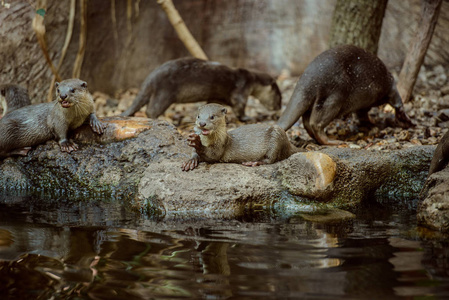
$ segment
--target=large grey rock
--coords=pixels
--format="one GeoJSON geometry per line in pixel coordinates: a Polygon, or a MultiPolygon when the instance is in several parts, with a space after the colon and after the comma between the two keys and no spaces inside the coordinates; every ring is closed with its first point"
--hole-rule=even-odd
{"type": "MultiPolygon", "coordinates": [[[[134,210],[165,218],[192,217],[233,218],[241,216],[247,212],[267,209],[308,211],[320,208],[347,208],[376,196],[384,196],[411,199],[416,198],[424,182],[435,146],[421,146],[404,150],[388,152],[327,148],[321,152],[298,153],[283,161],[270,165],[247,167],[236,164],[211,164],[201,163],[197,169],[189,172],[181,172],[181,163],[190,156],[191,151],[186,142],[173,126],[165,122],[132,118],[125,121],[116,118],[108,120],[108,129],[105,136],[92,145],[85,144],[77,151],[70,154],[61,152],[56,142],[51,141],[39,146],[26,157],[8,158],[0,163],[0,194],[21,191],[25,194],[41,193],[61,196],[73,202],[94,199],[98,201],[124,201],[134,210]],[[134,128],[136,137],[122,141],[112,142],[129,133],[129,127],[134,128]],[[139,125],[130,125],[135,121],[139,125]]],[[[89,127],[84,127],[74,135],[82,141],[89,138],[89,127]]]]}
{"type": "MultiPolygon", "coordinates": [[[[166,158],[187,157],[189,150],[184,141],[174,126],[166,122],[137,118],[128,119],[129,126],[123,126],[120,120],[111,119],[106,130],[105,135],[97,140],[97,144],[93,145],[83,144],[78,151],[68,154],[61,151],[58,144],[54,141],[50,141],[43,145],[39,145],[26,157],[18,157],[8,158],[0,162],[0,190],[8,191],[20,189],[26,190],[31,193],[38,191],[77,198],[82,198],[86,195],[97,197],[129,197],[135,190],[145,170],[152,162],[166,158]],[[138,136],[119,142],[110,142],[120,140],[122,136],[138,136]],[[133,122],[141,122],[145,122],[137,130],[133,122]],[[128,135],[131,130],[134,134],[128,135]]],[[[84,126],[74,134],[82,140],[74,139],[79,143],[90,139],[92,134],[89,126],[84,126]]]]}
{"type": "Polygon", "coordinates": [[[449,232],[449,168],[446,168],[438,172],[432,174],[427,181],[421,194],[422,200],[418,208],[418,214],[417,212],[418,222],[422,225],[432,229],[445,232],[449,232]]]}

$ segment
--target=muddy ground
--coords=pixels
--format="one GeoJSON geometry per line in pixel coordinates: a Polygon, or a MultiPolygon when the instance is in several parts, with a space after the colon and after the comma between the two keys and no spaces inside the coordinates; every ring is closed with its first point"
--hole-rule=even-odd
{"type": "MultiPolygon", "coordinates": [[[[370,118],[375,124],[370,128],[359,127],[357,119],[351,116],[343,120],[334,120],[327,128],[327,133],[330,138],[342,140],[346,143],[339,146],[360,149],[388,151],[421,145],[436,145],[449,127],[449,85],[448,74],[442,65],[430,69],[422,68],[417,81],[412,101],[405,104],[405,110],[416,126],[409,129],[405,129],[394,127],[394,113],[389,105],[378,108],[373,108],[370,112],[370,118]]],[[[103,93],[94,92],[98,116],[112,116],[123,112],[131,103],[138,92],[137,88],[120,92],[116,95],[107,95],[103,93]]],[[[159,119],[169,121],[175,125],[184,137],[192,130],[197,108],[205,103],[196,103],[192,104],[174,104],[159,119]]],[[[250,98],[245,113],[253,119],[249,123],[261,122],[274,123],[280,112],[273,112],[266,110],[255,98],[250,98]]],[[[324,147],[317,144],[306,132],[300,120],[288,132],[293,143],[309,150],[318,150],[324,147]]],[[[289,100],[298,78],[288,76],[288,74],[281,74],[278,79],[278,83],[283,95],[283,109],[289,100]]],[[[230,109],[228,115],[228,128],[231,129],[242,125],[230,109]]],[[[145,117],[145,107],[135,115],[145,117]]]]}

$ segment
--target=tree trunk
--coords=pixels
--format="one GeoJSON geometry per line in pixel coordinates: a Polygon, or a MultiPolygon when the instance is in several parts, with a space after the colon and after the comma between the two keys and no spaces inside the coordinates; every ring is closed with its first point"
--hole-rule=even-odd
{"type": "Polygon", "coordinates": [[[183,42],[185,46],[192,56],[196,57],[201,59],[208,60],[207,56],[199,45],[186,26],[183,20],[178,12],[174,6],[172,0],[157,0],[157,3],[160,4],[164,11],[165,11],[170,22],[173,26],[182,42],[183,42]]]}
{"type": "Polygon", "coordinates": [[[421,66],[423,62],[435,28],[438,18],[442,2],[442,0],[423,0],[422,2],[421,21],[420,19],[418,30],[414,39],[409,49],[399,76],[398,87],[399,94],[404,102],[408,102],[410,100],[417,77],[421,66]]]}
{"type": "Polygon", "coordinates": [[[338,0],[334,11],[331,28],[329,44],[331,48],[339,45],[348,44],[352,44],[368,50],[377,55],[378,44],[383,20],[388,0],[338,0]]]}

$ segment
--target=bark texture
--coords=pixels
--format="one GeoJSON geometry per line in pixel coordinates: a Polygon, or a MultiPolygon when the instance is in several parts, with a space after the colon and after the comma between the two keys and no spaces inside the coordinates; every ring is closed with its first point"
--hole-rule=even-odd
{"type": "Polygon", "coordinates": [[[333,15],[330,36],[330,48],[340,45],[349,44],[355,45],[365,49],[377,55],[378,44],[381,32],[383,20],[388,0],[379,0],[375,1],[367,0],[338,0],[333,15]]]}
{"type": "Polygon", "coordinates": [[[441,8],[442,0],[423,0],[421,18],[416,35],[409,49],[399,76],[398,86],[397,87],[403,101],[407,102],[410,100],[417,77],[421,66],[424,60],[426,53],[431,41],[441,8]]]}

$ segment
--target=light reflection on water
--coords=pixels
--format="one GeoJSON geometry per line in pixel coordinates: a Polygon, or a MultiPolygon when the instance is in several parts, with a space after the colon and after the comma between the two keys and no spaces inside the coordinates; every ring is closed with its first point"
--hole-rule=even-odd
{"type": "Polygon", "coordinates": [[[221,299],[286,299],[290,298],[327,299],[373,299],[410,298],[422,296],[449,297],[449,248],[445,240],[426,241],[416,238],[414,211],[388,208],[382,205],[360,208],[355,220],[326,224],[308,222],[297,216],[267,216],[228,221],[159,221],[137,218],[122,208],[105,207],[87,202],[74,207],[69,202],[37,209],[35,199],[3,200],[0,215],[0,298],[29,299],[67,298],[72,299],[152,299],[156,298],[221,299]]]}

